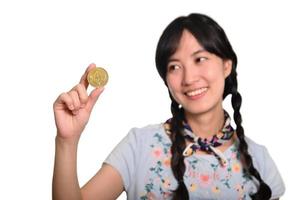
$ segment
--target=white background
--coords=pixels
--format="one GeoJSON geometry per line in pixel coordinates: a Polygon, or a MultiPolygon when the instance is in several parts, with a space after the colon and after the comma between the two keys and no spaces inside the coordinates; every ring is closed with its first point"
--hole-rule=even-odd
{"type": "MultiPolygon", "coordinates": [[[[90,121],[81,138],[78,155],[78,175],[81,186],[95,174],[110,151],[127,133],[130,128],[144,126],[148,124],[159,123],[170,117],[170,103],[167,91],[156,70],[154,60],[156,44],[160,35],[167,24],[176,17],[194,12],[204,13],[215,19],[225,30],[239,58],[238,70],[239,88],[243,98],[242,113],[246,135],[268,148],[284,179],[287,189],[283,199],[288,200],[298,197],[299,163],[296,159],[299,149],[299,75],[300,15],[299,8],[294,1],[201,1],[127,1],[81,1],[5,0],[0,3],[0,127],[0,193],[1,199],[51,199],[51,185],[53,168],[55,128],[52,107],[53,102],[59,94],[72,88],[79,80],[87,65],[92,62],[107,69],[110,79],[92,114],[90,121]]],[[[226,99],[225,106],[231,113],[230,99],[226,99]]],[[[124,193],[120,199],[125,199],[124,193]]]]}

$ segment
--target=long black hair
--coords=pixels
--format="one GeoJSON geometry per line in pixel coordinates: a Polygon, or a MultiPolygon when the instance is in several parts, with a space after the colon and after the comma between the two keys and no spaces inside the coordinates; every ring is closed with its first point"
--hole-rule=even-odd
{"type": "MultiPolygon", "coordinates": [[[[254,167],[252,158],[248,151],[248,145],[245,139],[244,130],[242,126],[242,119],[240,111],[242,100],[240,93],[238,92],[237,75],[236,69],[237,65],[237,57],[223,29],[212,19],[206,15],[193,13],[191,15],[178,17],[167,26],[159,40],[156,51],[156,66],[159,74],[166,84],[167,65],[170,57],[175,53],[179,44],[183,31],[186,30],[190,32],[204,48],[207,51],[216,55],[224,60],[232,60],[232,69],[230,74],[225,80],[225,85],[223,95],[224,100],[228,94],[232,94],[231,102],[234,112],[233,116],[236,126],[236,131],[239,141],[239,145],[238,150],[240,154],[243,167],[243,172],[252,180],[254,176],[259,183],[257,192],[250,197],[255,200],[263,200],[270,199],[271,195],[271,189],[262,179],[256,168],[254,167]]],[[[179,108],[179,104],[174,99],[169,90],[169,95],[171,99],[171,110],[173,117],[171,123],[171,139],[172,143],[171,150],[172,155],[171,162],[171,166],[174,176],[178,182],[178,186],[173,195],[173,199],[187,200],[189,197],[187,188],[184,183],[183,178],[186,168],[184,162],[183,151],[186,147],[185,140],[182,134],[183,128],[182,122],[185,118],[183,108],[179,108]]]]}

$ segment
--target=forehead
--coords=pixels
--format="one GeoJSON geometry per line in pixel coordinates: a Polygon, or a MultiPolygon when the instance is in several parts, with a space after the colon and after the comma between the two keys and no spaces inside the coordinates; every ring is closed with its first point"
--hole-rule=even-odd
{"type": "Polygon", "coordinates": [[[190,55],[200,50],[204,50],[204,48],[201,43],[197,42],[199,41],[189,32],[190,31],[184,30],[178,44],[177,48],[175,52],[170,58],[170,59],[187,55],[190,55]]]}

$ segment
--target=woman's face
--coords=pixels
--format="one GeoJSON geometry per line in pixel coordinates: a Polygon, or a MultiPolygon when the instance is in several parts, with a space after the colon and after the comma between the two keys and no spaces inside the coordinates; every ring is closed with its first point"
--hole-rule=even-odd
{"type": "Polygon", "coordinates": [[[225,79],[231,72],[232,62],[229,60],[223,60],[214,54],[207,52],[191,33],[186,30],[184,30],[176,52],[170,57],[167,67],[167,74],[166,78],[168,87],[173,97],[178,103],[182,105],[186,112],[193,114],[200,114],[209,111],[219,105],[222,105],[222,98],[224,89],[225,79]]]}

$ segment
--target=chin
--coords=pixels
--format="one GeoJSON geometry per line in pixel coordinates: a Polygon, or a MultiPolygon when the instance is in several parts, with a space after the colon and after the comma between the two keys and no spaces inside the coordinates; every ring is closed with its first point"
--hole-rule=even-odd
{"type": "Polygon", "coordinates": [[[209,111],[211,109],[205,108],[198,108],[200,107],[196,108],[192,108],[188,107],[189,108],[184,108],[186,114],[196,115],[200,115],[209,111]]]}
{"type": "Polygon", "coordinates": [[[215,109],[216,107],[217,109],[217,104],[210,105],[206,104],[203,104],[199,105],[195,105],[191,106],[191,105],[185,107],[184,105],[183,107],[184,109],[186,114],[196,115],[200,115],[211,111],[215,109]]]}

